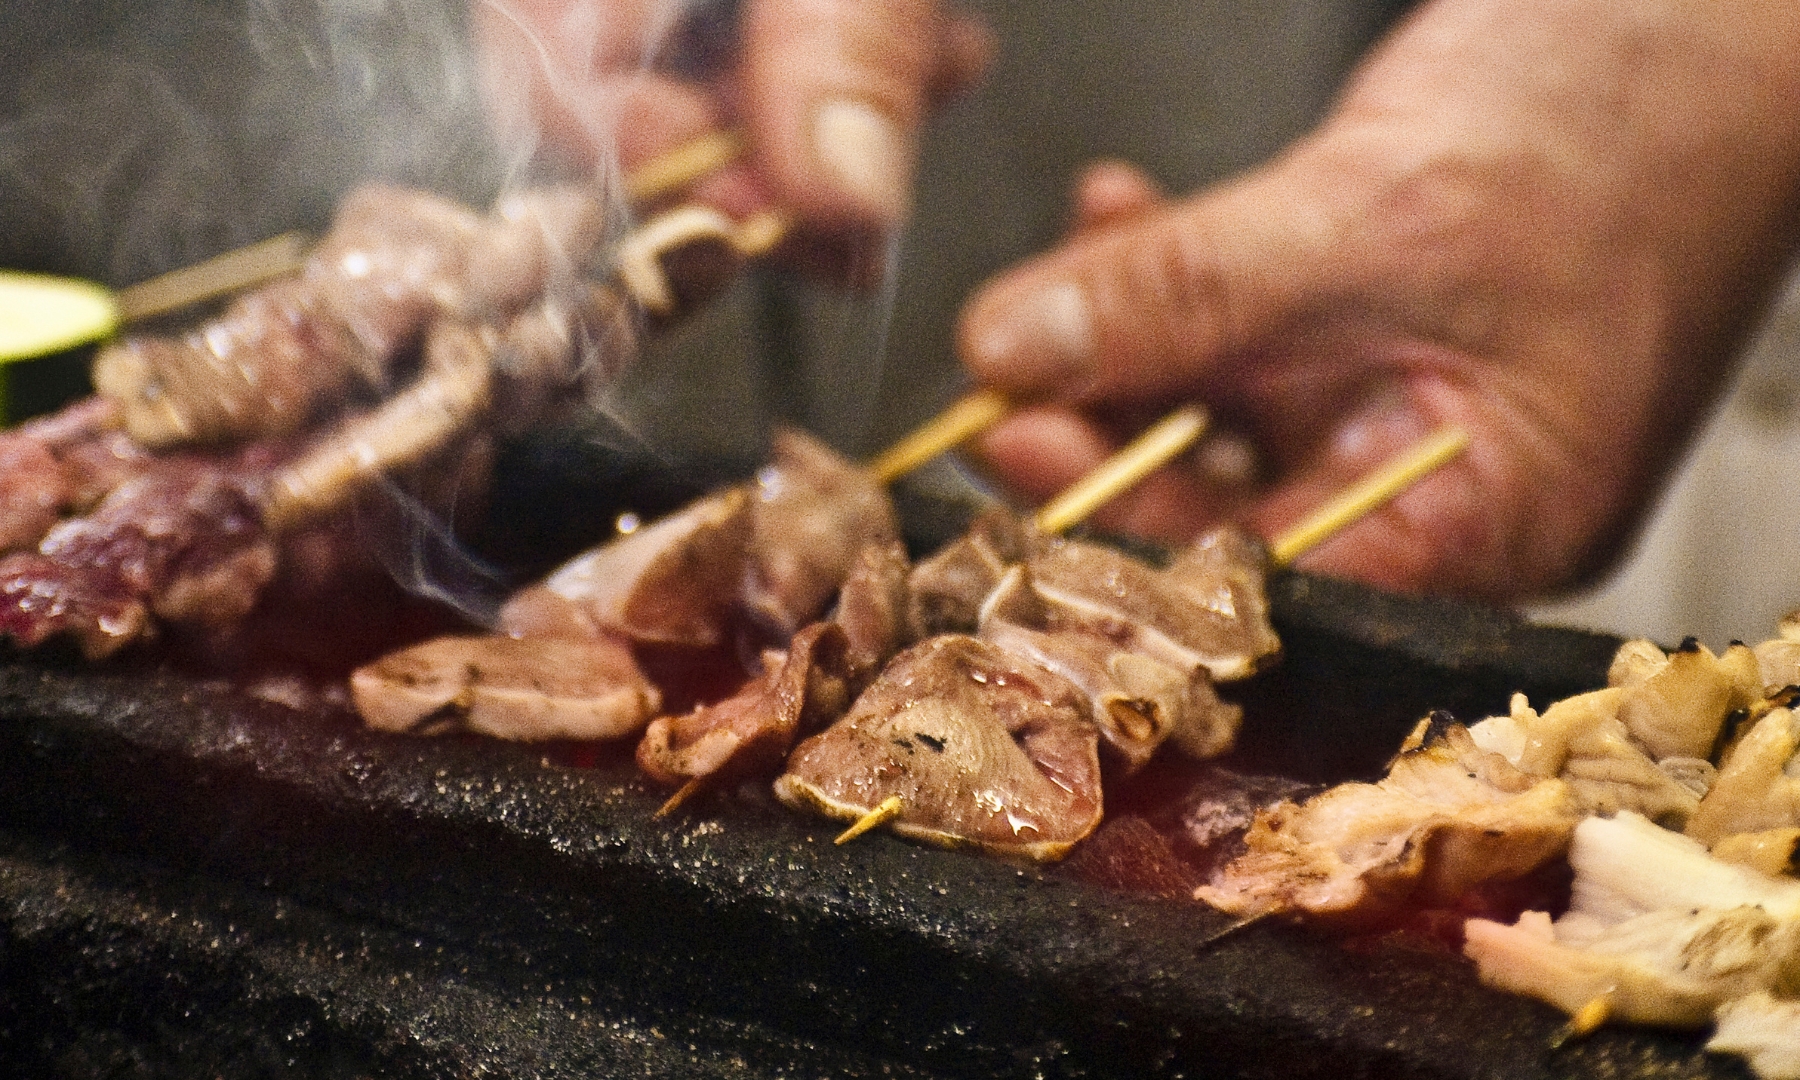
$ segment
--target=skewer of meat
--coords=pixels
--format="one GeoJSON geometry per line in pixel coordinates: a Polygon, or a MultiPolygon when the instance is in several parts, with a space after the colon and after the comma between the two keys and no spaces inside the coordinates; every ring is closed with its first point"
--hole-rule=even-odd
{"type": "MultiPolygon", "coordinates": [[[[905,560],[898,543],[898,521],[885,493],[870,475],[803,433],[785,430],[777,433],[771,461],[755,481],[718,492],[665,519],[576,557],[505,604],[495,633],[465,638],[457,663],[424,666],[421,656],[450,655],[441,642],[414,647],[359,669],[350,679],[355,702],[368,723],[387,730],[434,730],[470,726],[505,737],[604,738],[636,733],[651,721],[663,695],[639,669],[619,670],[620,678],[639,689],[635,712],[613,714],[604,726],[572,725],[552,734],[532,725],[512,729],[506,719],[515,691],[528,684],[556,697],[563,682],[589,678],[569,667],[501,662],[514,654],[508,640],[585,642],[629,655],[632,647],[710,659],[718,665],[734,665],[740,645],[759,657],[765,647],[783,647],[819,617],[849,579],[862,583],[851,586],[841,638],[821,637],[808,648],[867,668],[887,625],[880,602],[894,559],[905,560]]],[[[759,678],[774,684],[792,649],[764,663],[759,678]]],[[[691,738],[668,737],[655,761],[680,755],[691,738]]]]}
{"type": "Polygon", "coordinates": [[[1004,411],[999,397],[979,392],[938,415],[863,470],[798,432],[778,431],[770,464],[753,483],[716,494],[671,517],[573,559],[540,584],[521,593],[503,609],[497,634],[427,643],[364,667],[351,677],[354,697],[369,723],[392,730],[470,728],[514,738],[606,738],[635,733],[656,716],[663,695],[641,670],[607,660],[636,648],[701,654],[746,641],[754,674],[738,693],[688,714],[658,719],[644,737],[640,757],[648,774],[683,787],[666,809],[671,809],[709,780],[743,771],[728,746],[791,744],[805,704],[781,689],[829,677],[814,659],[828,660],[834,675],[858,690],[903,640],[907,560],[883,485],[974,434],[1004,411]],[[500,639],[584,642],[598,651],[594,672],[530,660],[528,651],[500,639]],[[571,705],[560,728],[535,722],[537,696],[571,705]],[[808,631],[835,596],[834,632],[808,631]],[[572,702],[592,703],[579,717],[572,702]]]}
{"type": "MultiPolygon", "coordinates": [[[[1116,775],[1127,775],[1172,736],[1198,757],[1217,754],[1229,746],[1240,714],[1212,695],[1212,679],[1242,678],[1275,654],[1279,644],[1267,625],[1261,582],[1265,561],[1260,548],[1227,531],[1207,535],[1158,571],[1101,545],[1049,539],[1027,525],[992,516],[916,569],[912,591],[916,634],[938,634],[903,654],[838,724],[798,746],[775,790],[790,805],[851,821],[857,834],[879,819],[905,835],[940,843],[966,843],[1006,857],[1056,858],[1098,825],[1098,802],[1091,817],[1055,820],[1020,801],[1036,790],[1016,779],[1034,774],[1021,748],[1002,754],[1000,731],[1021,732],[1027,714],[1053,725],[1064,700],[1080,700],[1082,721],[1116,775]],[[923,745],[911,737],[910,685],[948,685],[973,702],[953,712],[962,727],[936,726],[923,745]],[[1025,661],[1038,673],[1028,704],[977,688],[997,683],[991,647],[1025,661]],[[917,751],[940,743],[957,748],[941,757],[917,751]],[[1008,779],[996,786],[984,782],[988,773],[1008,779]],[[903,688],[883,687],[891,675],[903,688]],[[932,778],[960,778],[955,786],[932,778]]],[[[1384,472],[1389,497],[1460,448],[1461,439],[1437,439],[1384,472]]],[[[1341,522],[1348,515],[1336,504],[1325,511],[1341,522]]],[[[1091,776],[1096,794],[1101,777],[1098,757],[1091,776]]],[[[1298,554],[1297,544],[1282,544],[1288,559],[1298,554]]]]}
{"type": "MultiPolygon", "coordinates": [[[[601,218],[598,201],[578,191],[544,191],[513,199],[489,222],[433,196],[372,187],[353,197],[302,275],[244,297],[220,319],[182,340],[140,339],[110,347],[96,363],[96,381],[117,396],[71,407],[66,426],[90,428],[87,443],[121,444],[121,424],[139,445],[257,435],[245,448],[181,452],[164,464],[138,450],[131,457],[158,480],[133,484],[91,519],[81,516],[100,502],[97,494],[77,500],[56,494],[41,432],[12,437],[4,490],[7,561],[0,569],[0,632],[29,647],[66,633],[92,658],[110,654],[154,627],[151,617],[223,627],[248,610],[273,574],[281,538],[330,528],[333,517],[383,474],[462,456],[457,449],[532,422],[585,383],[608,378],[617,365],[586,363],[587,354],[621,357],[633,315],[619,289],[564,279],[557,252],[595,241],[601,218]],[[423,331],[424,374],[406,390],[311,437],[280,438],[353,383],[377,389],[423,331]]],[[[727,222],[720,229],[684,233],[678,250],[638,249],[690,298],[717,284],[720,268],[742,261],[727,222]],[[679,270],[712,275],[705,283],[680,277],[679,270]]],[[[114,469],[107,490],[126,479],[114,469]]]]}

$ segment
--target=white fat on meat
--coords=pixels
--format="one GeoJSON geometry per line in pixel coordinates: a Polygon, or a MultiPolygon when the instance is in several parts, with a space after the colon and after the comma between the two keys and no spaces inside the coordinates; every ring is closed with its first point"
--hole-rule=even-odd
{"type": "Polygon", "coordinates": [[[1777,998],[1763,990],[1721,1005],[1715,1015],[1716,1029],[1705,1048],[1716,1052],[1738,1054],[1746,1059],[1754,1073],[1763,1080],[1800,1080],[1800,1000],[1777,998]]]}
{"type": "MultiPolygon", "coordinates": [[[[1575,875],[1570,911],[1554,922],[1543,912],[1526,912],[1515,925],[1472,919],[1465,926],[1465,951],[1488,984],[1543,1000],[1573,1014],[1600,1001],[1609,1020],[1683,1027],[1705,1026],[1730,1002],[1765,992],[1786,1000],[1800,994],[1800,882],[1775,878],[1712,858],[1700,843],[1662,828],[1636,814],[1623,813],[1614,818],[1588,818],[1576,830],[1569,856],[1575,875]]],[[[1745,1015],[1740,1033],[1745,1045],[1768,1046],[1758,1016],[1745,1015]]],[[[1785,1049],[1765,1050],[1771,1061],[1796,1052],[1799,1025],[1785,1039],[1785,1049]]]]}
{"type": "Polygon", "coordinates": [[[1277,656],[1281,645],[1269,622],[1263,583],[1263,554],[1255,544],[1236,531],[1222,528],[1209,532],[1176,554],[1166,568],[1157,568],[1107,546],[1071,540],[1051,541],[1029,559],[1036,587],[1049,607],[1049,629],[1077,627],[1110,637],[1137,652],[1154,655],[1179,668],[1204,667],[1216,682],[1245,679],[1277,656]]]}
{"type": "Polygon", "coordinates": [[[1190,757],[1213,758],[1229,750],[1241,724],[1242,708],[1220,701],[1204,666],[1176,667],[1159,657],[1127,648],[1111,639],[1079,627],[1051,631],[1043,628],[1047,614],[1044,602],[1033,587],[1028,564],[1011,566],[982,606],[978,637],[1067,679],[1087,696],[1090,717],[1099,729],[1107,760],[1126,775],[1145,765],[1165,741],[1174,740],[1190,757]]]}
{"type": "Polygon", "coordinates": [[[786,805],[844,820],[856,820],[895,795],[902,800],[899,816],[888,826],[899,835],[944,847],[971,847],[1002,857],[1039,861],[1058,859],[1098,826],[1102,811],[1097,731],[1087,719],[1084,695],[1060,676],[1017,659],[990,644],[964,635],[941,635],[902,651],[836,724],[798,744],[774,789],[786,805]]]}
{"type": "Polygon", "coordinates": [[[1453,723],[1417,730],[1381,782],[1343,784],[1301,803],[1284,802],[1258,814],[1245,838],[1246,851],[1196,891],[1196,897],[1219,909],[1242,916],[1294,912],[1320,919],[1353,923],[1379,920],[1408,905],[1447,903],[1479,883],[1518,878],[1562,853],[1579,815],[1570,787],[1561,779],[1529,777],[1495,753],[1479,748],[1462,725],[1453,723]]]}

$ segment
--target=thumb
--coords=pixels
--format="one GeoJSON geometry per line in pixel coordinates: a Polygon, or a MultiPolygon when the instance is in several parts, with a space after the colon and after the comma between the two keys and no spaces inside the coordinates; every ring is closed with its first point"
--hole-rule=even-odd
{"type": "Polygon", "coordinates": [[[1265,174],[1080,233],[1059,249],[1010,270],[983,287],[965,308],[958,331],[961,355],[977,381],[1020,397],[1077,402],[1166,398],[1191,395],[1221,357],[1250,348],[1291,321],[1309,282],[1331,280],[1321,257],[1326,248],[1321,217],[1282,176],[1265,174]]]}

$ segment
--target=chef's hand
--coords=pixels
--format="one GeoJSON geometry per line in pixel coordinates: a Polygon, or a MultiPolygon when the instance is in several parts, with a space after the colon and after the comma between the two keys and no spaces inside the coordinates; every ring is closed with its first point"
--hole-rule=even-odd
{"type": "Polygon", "coordinates": [[[1040,403],[989,433],[982,450],[997,474],[1025,496],[1044,497],[1081,475],[1128,434],[1178,402],[1198,399],[1260,455],[1250,483],[1196,461],[1164,471],[1110,509],[1102,524],[1179,540],[1217,517],[1237,518],[1270,537],[1352,481],[1445,423],[1472,435],[1469,453],[1311,553],[1301,565],[1393,587],[1504,600],[1539,594],[1596,573],[1626,537],[1723,377],[1733,350],[1795,244],[1800,179],[1800,4],[1685,0],[1646,6],[1602,0],[1438,0],[1419,11],[1367,60],[1324,125],[1260,171],[1182,201],[1166,201],[1134,172],[1112,164],[1091,172],[1077,192],[1077,231],[1065,245],[988,283],[964,310],[959,348],[977,380],[1040,403]]]}
{"type": "Polygon", "coordinates": [[[691,195],[740,217],[771,206],[797,221],[799,240],[789,250],[831,273],[857,275],[880,265],[869,254],[907,216],[920,126],[933,107],[971,87],[986,69],[994,43],[984,24],[931,0],[470,0],[486,92],[504,136],[532,139],[539,150],[589,173],[616,163],[621,174],[709,132],[738,128],[748,139],[748,158],[700,185],[691,195]]]}

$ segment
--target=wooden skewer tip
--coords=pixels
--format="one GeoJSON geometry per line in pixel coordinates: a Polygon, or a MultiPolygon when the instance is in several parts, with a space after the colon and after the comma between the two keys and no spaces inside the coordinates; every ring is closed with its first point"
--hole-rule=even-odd
{"type": "Polygon", "coordinates": [[[653,818],[658,819],[666,818],[705,788],[707,777],[697,776],[688,780],[669,797],[653,814],[653,818]]]}
{"type": "Polygon", "coordinates": [[[900,816],[904,809],[904,801],[899,795],[889,797],[865,814],[835,838],[834,844],[843,845],[884,824],[900,816]]]}
{"type": "Polygon", "coordinates": [[[626,177],[626,196],[637,203],[664,196],[685,187],[725,166],[743,153],[744,143],[742,136],[734,132],[720,131],[700,136],[644,163],[626,177]]]}
{"type": "Polygon", "coordinates": [[[1574,1013],[1552,1038],[1551,1048],[1556,1049],[1571,1040],[1587,1036],[1605,1024],[1611,1016],[1610,996],[1603,994],[1590,1000],[1574,1013]]]}
{"type": "Polygon", "coordinates": [[[220,255],[200,263],[167,273],[121,290],[115,299],[122,319],[129,322],[164,314],[297,272],[303,267],[310,241],[303,232],[288,232],[220,255]]]}
{"type": "Polygon", "coordinates": [[[1396,460],[1355,484],[1294,526],[1280,534],[1270,545],[1270,563],[1276,567],[1284,567],[1334,534],[1382,506],[1416,482],[1462,453],[1469,445],[1468,433],[1451,426],[1430,436],[1396,460]]]}
{"type": "Polygon", "coordinates": [[[900,440],[876,458],[868,468],[877,481],[885,484],[911,472],[935,457],[952,449],[995,423],[1008,411],[1009,403],[998,391],[983,389],[966,395],[900,440]]]}

